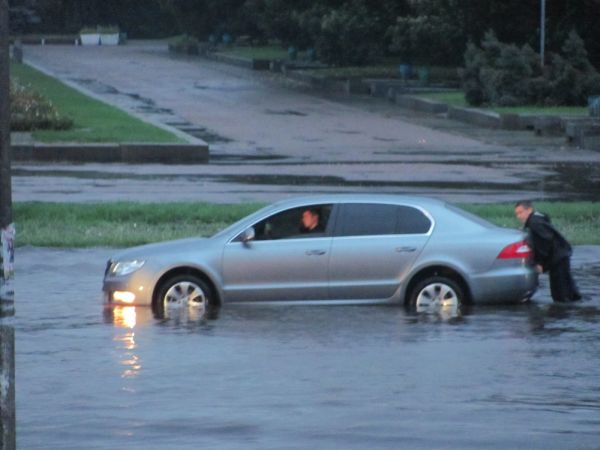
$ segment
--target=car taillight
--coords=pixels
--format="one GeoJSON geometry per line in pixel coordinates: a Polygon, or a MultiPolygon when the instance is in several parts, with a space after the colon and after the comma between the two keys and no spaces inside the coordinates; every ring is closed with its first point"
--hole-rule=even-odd
{"type": "Polygon", "coordinates": [[[523,240],[509,245],[504,248],[497,257],[497,259],[528,258],[532,256],[532,251],[527,242],[523,240]]]}

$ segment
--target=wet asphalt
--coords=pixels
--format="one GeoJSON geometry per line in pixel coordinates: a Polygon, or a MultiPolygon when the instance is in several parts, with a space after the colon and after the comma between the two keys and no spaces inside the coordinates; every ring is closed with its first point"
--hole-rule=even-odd
{"type": "Polygon", "coordinates": [[[279,75],[255,72],[202,59],[169,56],[165,42],[135,42],[117,47],[31,46],[25,47],[25,60],[73,86],[142,118],[205,140],[210,144],[211,159],[209,165],[42,164],[15,164],[13,186],[15,200],[69,201],[76,202],[125,200],[144,201],[208,201],[219,202],[272,201],[302,193],[373,192],[423,194],[457,202],[513,201],[521,198],[598,200],[600,196],[600,154],[567,145],[564,137],[534,135],[533,131],[515,131],[482,129],[434,115],[421,114],[400,108],[384,100],[363,96],[316,92],[298,85],[279,75]]]}

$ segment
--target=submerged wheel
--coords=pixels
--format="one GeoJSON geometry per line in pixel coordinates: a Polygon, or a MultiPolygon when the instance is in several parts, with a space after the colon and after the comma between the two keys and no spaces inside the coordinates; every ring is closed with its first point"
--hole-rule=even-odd
{"type": "Polygon", "coordinates": [[[212,290],[206,282],[194,275],[179,275],[165,281],[158,290],[154,305],[159,312],[168,313],[167,311],[184,308],[191,308],[206,309],[215,304],[215,299],[212,290]]]}
{"type": "Polygon", "coordinates": [[[436,276],[425,279],[417,284],[410,294],[409,301],[409,306],[417,312],[435,312],[443,310],[449,312],[457,312],[465,302],[464,292],[458,283],[449,278],[436,276]]]}

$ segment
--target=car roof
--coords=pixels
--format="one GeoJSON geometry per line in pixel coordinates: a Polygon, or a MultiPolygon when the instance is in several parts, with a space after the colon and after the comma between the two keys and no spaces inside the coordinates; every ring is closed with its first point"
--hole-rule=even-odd
{"type": "Polygon", "coordinates": [[[442,207],[447,203],[438,199],[427,197],[403,195],[391,194],[320,194],[306,196],[294,197],[274,202],[271,206],[279,208],[282,207],[290,207],[321,203],[395,203],[425,207],[442,207]]]}

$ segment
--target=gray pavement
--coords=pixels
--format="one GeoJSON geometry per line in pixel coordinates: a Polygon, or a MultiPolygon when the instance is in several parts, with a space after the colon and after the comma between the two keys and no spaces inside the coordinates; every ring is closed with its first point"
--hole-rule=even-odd
{"type": "Polygon", "coordinates": [[[176,166],[104,164],[16,164],[13,181],[14,200],[71,201],[79,202],[104,200],[171,201],[202,200],[220,202],[269,201],[300,193],[339,192],[378,192],[427,194],[455,201],[510,201],[521,197],[596,199],[600,194],[600,154],[566,146],[563,138],[534,136],[532,132],[512,132],[479,129],[439,117],[419,114],[396,107],[383,100],[357,96],[314,94],[279,75],[254,72],[198,58],[170,57],[163,42],[134,42],[124,47],[31,46],[24,49],[26,61],[95,96],[150,121],[185,131],[210,143],[211,157],[210,165],[180,165],[176,166]]]}

